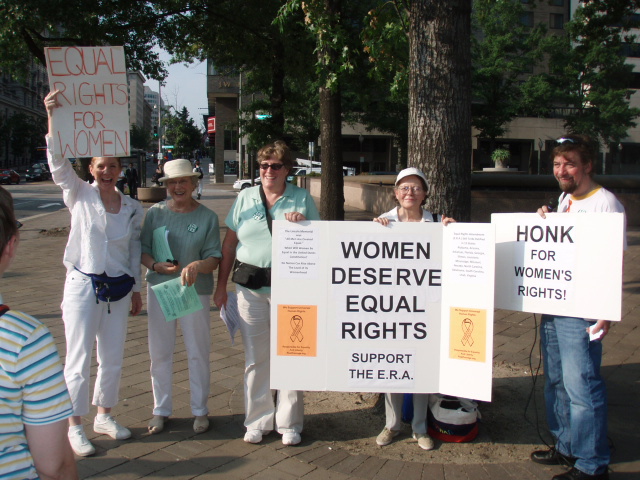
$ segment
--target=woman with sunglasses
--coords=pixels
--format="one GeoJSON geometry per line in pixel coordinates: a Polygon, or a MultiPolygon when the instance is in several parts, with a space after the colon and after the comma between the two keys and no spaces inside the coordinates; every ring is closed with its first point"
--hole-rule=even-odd
{"type": "Polygon", "coordinates": [[[277,391],[275,401],[269,385],[270,357],[270,276],[272,239],[270,219],[297,222],[308,220],[319,220],[319,213],[311,196],[307,191],[285,182],[293,166],[293,157],[285,142],[277,141],[262,148],[258,153],[261,185],[242,190],[226,218],[227,231],[222,248],[222,259],[219,269],[218,283],[214,295],[214,301],[219,308],[227,303],[227,282],[233,269],[240,317],[240,329],[245,347],[245,426],[247,430],[243,441],[250,443],[258,443],[275,428],[282,436],[283,445],[294,445],[300,443],[303,424],[303,394],[299,391],[277,391]]]}
{"type": "MultiPolygon", "coordinates": [[[[452,218],[444,216],[437,216],[422,208],[428,196],[428,182],[423,172],[416,168],[411,167],[403,170],[397,176],[394,189],[395,199],[398,205],[388,212],[372,220],[386,226],[391,222],[429,222],[440,221],[445,225],[456,221],[452,218]]],[[[380,447],[390,444],[401,431],[401,415],[404,393],[385,393],[385,405],[386,423],[382,432],[378,435],[376,442],[380,447]]],[[[413,416],[412,425],[413,437],[421,448],[425,450],[430,450],[434,447],[434,443],[427,433],[426,419],[429,398],[429,394],[413,394],[413,416]]]]}

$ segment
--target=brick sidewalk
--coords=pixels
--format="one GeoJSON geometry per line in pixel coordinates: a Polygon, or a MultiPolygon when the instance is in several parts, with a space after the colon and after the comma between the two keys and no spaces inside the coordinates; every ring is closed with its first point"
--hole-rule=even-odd
{"type": "MultiPolygon", "coordinates": [[[[139,317],[130,317],[119,405],[113,410],[120,422],[132,430],[133,439],[123,442],[95,435],[90,427],[85,430],[97,449],[96,456],[77,459],[81,478],[134,479],[144,477],[152,478],[203,479],[403,479],[455,480],[460,479],[549,479],[561,469],[544,468],[529,461],[495,464],[477,464],[467,465],[405,462],[374,456],[356,455],[331,447],[329,443],[303,434],[302,445],[284,448],[277,435],[269,435],[260,446],[243,442],[243,387],[244,351],[239,334],[231,347],[226,329],[220,320],[218,310],[212,306],[212,352],[211,356],[212,390],[209,400],[211,428],[207,433],[197,436],[192,432],[186,352],[180,338],[177,343],[174,366],[174,413],[163,434],[150,436],[146,429],[153,403],[149,370],[146,309],[139,317]]],[[[625,256],[625,278],[623,296],[623,321],[612,329],[606,341],[603,369],[609,386],[610,436],[616,446],[611,467],[613,479],[640,479],[640,451],[638,447],[640,378],[640,230],[629,232],[629,249],[625,256]]],[[[66,231],[57,236],[42,236],[39,231],[69,226],[69,212],[63,211],[25,219],[17,260],[1,281],[1,290],[6,303],[39,318],[49,326],[61,354],[65,353],[64,338],[60,309],[65,271],[61,261],[67,237],[66,231]]],[[[518,364],[528,368],[530,353],[535,336],[534,317],[530,314],[498,310],[495,314],[494,363],[518,364]]],[[[222,223],[236,195],[228,185],[206,185],[202,202],[217,212],[222,223]]],[[[350,209],[347,213],[347,220],[370,220],[373,214],[350,209]]],[[[533,351],[533,363],[538,363],[537,351],[533,351]]],[[[95,361],[91,371],[95,376],[95,361]]]]}

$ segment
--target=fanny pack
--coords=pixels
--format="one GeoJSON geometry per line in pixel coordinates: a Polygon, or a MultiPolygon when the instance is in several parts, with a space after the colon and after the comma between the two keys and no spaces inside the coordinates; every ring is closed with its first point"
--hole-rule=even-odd
{"type": "Polygon", "coordinates": [[[110,313],[110,302],[120,300],[130,293],[135,283],[135,279],[131,276],[126,274],[116,277],[111,277],[105,274],[87,274],[77,269],[76,270],[91,278],[93,290],[96,296],[96,305],[100,301],[107,302],[108,306],[108,313],[110,313]]]}
{"type": "Polygon", "coordinates": [[[233,282],[252,290],[256,290],[263,287],[267,287],[271,286],[271,267],[259,267],[249,264],[241,262],[236,259],[234,263],[232,279],[233,282]]]}

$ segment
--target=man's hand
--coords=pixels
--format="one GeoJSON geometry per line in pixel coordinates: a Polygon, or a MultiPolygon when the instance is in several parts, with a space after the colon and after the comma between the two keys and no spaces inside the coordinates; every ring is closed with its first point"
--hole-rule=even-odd
{"type": "Polygon", "coordinates": [[[602,335],[597,340],[602,340],[607,335],[610,328],[611,321],[599,320],[593,327],[587,328],[587,332],[591,334],[596,334],[602,330],[602,335]]]}
{"type": "Polygon", "coordinates": [[[547,205],[541,206],[543,207],[538,208],[537,212],[542,218],[546,218],[546,213],[549,213],[550,211],[548,206],[547,205]]]}

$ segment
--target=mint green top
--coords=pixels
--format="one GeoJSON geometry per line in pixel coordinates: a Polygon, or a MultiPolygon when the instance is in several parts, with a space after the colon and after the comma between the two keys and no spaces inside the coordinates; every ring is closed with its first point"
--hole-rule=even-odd
{"type": "MultiPolygon", "coordinates": [[[[194,211],[187,213],[179,213],[171,211],[167,206],[167,202],[163,201],[151,207],[148,211],[144,220],[141,236],[142,252],[152,255],[153,231],[158,227],[166,226],[168,231],[168,242],[175,260],[183,267],[196,260],[202,260],[210,257],[221,258],[221,248],[219,222],[217,214],[203,205],[199,205],[194,211]]],[[[205,274],[199,273],[195,285],[198,295],[209,295],[213,293],[213,273],[205,274]]],[[[146,276],[147,282],[153,286],[180,276],[178,274],[164,275],[148,270],[146,276]]],[[[168,259],[154,259],[155,262],[163,262],[168,259]]]]}
{"type": "MultiPolygon", "coordinates": [[[[259,186],[242,190],[233,205],[225,220],[227,227],[236,232],[239,241],[236,251],[236,257],[239,261],[260,267],[270,267],[272,259],[272,237],[268,227],[263,203],[260,197],[259,186]]],[[[269,211],[273,220],[285,220],[284,214],[290,212],[299,212],[309,220],[320,220],[320,216],[312,197],[308,191],[288,183],[283,194],[269,211]]],[[[255,291],[261,293],[270,293],[270,287],[264,287],[255,291]]]]}

